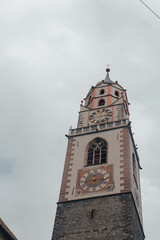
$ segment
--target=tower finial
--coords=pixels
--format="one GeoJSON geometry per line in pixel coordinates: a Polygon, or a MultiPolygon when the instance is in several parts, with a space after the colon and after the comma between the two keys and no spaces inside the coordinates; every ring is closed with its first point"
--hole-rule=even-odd
{"type": "Polygon", "coordinates": [[[112,64],[107,64],[106,72],[110,73],[108,72],[110,72],[110,66],[111,68],[112,64]]]}
{"type": "Polygon", "coordinates": [[[106,71],[107,73],[106,77],[104,81],[105,82],[109,84],[115,83],[110,79],[109,74],[110,70],[109,66],[110,66],[112,65],[107,65],[106,71]]]}

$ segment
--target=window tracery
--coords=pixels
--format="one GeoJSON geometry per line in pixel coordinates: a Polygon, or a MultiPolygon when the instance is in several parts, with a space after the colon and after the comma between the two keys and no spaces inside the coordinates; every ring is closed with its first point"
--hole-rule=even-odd
{"type": "Polygon", "coordinates": [[[95,140],[91,142],[88,149],[87,166],[93,165],[106,163],[107,161],[107,146],[106,142],[103,139],[97,138],[95,140]]]}

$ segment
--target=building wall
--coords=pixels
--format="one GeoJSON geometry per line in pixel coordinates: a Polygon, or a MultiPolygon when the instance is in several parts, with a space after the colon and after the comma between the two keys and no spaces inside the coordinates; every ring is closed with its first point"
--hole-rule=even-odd
{"type": "Polygon", "coordinates": [[[123,129],[118,128],[113,130],[101,132],[97,132],[97,133],[80,136],[73,138],[69,139],[64,170],[60,194],[60,201],[65,201],[98,196],[112,194],[120,193],[122,191],[129,191],[132,189],[124,187],[128,186],[128,181],[126,185],[125,180],[129,181],[128,178],[124,178],[124,174],[126,170],[124,169],[124,165],[131,163],[127,157],[125,162],[123,160],[124,158],[123,151],[125,155],[128,150],[129,146],[125,144],[125,149],[124,149],[122,141],[127,135],[127,140],[129,137],[129,132],[123,134],[123,129]],[[78,176],[78,171],[84,169],[88,170],[108,166],[113,165],[113,174],[114,188],[110,191],[103,191],[93,192],[86,194],[79,195],[76,191],[77,187],[77,181],[79,181],[78,176]],[[107,163],[93,166],[86,166],[87,152],[87,147],[90,142],[97,137],[104,139],[107,143],[108,147],[107,158],[107,163]]]}
{"type": "Polygon", "coordinates": [[[116,240],[144,240],[144,236],[134,203],[131,193],[123,193],[125,194],[114,195],[89,199],[67,202],[58,204],[52,240],[116,240]]]}
{"type": "Polygon", "coordinates": [[[130,143],[131,141],[130,148],[130,153],[131,169],[131,186],[133,187],[131,187],[133,195],[138,212],[142,223],[142,209],[141,198],[141,194],[140,177],[140,170],[137,157],[135,151],[132,141],[131,136],[130,138],[130,143]],[[133,162],[133,155],[134,153],[135,163],[135,169],[136,173],[134,175],[133,162]]]}
{"type": "MultiPolygon", "coordinates": [[[[110,110],[112,112],[112,116],[109,118],[108,122],[119,121],[119,120],[128,119],[128,117],[125,111],[123,101],[122,103],[122,99],[121,99],[116,103],[118,104],[111,107],[107,107],[106,109],[110,110]]],[[[85,127],[91,125],[95,125],[95,123],[91,123],[89,120],[89,118],[90,114],[91,114],[97,110],[99,108],[92,110],[84,109],[83,105],[81,108],[83,110],[79,112],[78,124],[78,128],[85,127]]]]}

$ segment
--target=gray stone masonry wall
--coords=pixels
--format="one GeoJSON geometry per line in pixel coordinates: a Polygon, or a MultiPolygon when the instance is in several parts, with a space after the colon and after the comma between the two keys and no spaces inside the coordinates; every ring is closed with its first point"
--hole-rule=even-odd
{"type": "Polygon", "coordinates": [[[53,235],[51,240],[144,240],[144,235],[138,217],[133,200],[131,193],[115,195],[95,198],[75,201],[60,203],[58,203],[56,216],[53,235]]]}

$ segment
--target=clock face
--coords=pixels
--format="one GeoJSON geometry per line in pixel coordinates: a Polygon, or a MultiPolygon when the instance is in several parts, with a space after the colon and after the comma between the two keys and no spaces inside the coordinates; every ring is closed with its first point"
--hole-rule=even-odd
{"type": "Polygon", "coordinates": [[[112,111],[108,109],[100,109],[96,111],[91,113],[89,117],[89,122],[94,123],[103,123],[108,121],[112,115],[112,111]]]}
{"type": "Polygon", "coordinates": [[[81,178],[80,179],[80,188],[88,192],[97,191],[104,189],[106,187],[110,180],[110,175],[107,170],[103,169],[99,168],[101,169],[94,169],[87,172],[83,174],[81,178]]]}

